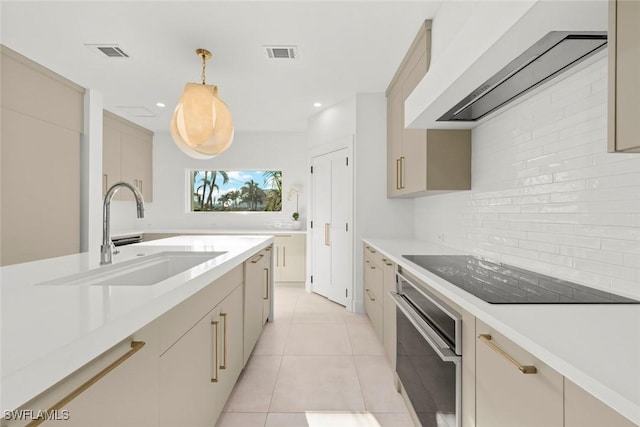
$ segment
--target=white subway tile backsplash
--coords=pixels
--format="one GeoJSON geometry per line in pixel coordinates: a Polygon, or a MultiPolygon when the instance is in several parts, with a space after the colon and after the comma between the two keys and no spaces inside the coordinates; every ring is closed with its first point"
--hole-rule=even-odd
{"type": "Polygon", "coordinates": [[[415,230],[417,238],[439,242],[436,237],[443,234],[445,244],[472,253],[598,288],[640,297],[640,154],[607,153],[607,62],[603,58],[501,113],[473,130],[472,190],[416,199],[415,207],[415,230]]]}

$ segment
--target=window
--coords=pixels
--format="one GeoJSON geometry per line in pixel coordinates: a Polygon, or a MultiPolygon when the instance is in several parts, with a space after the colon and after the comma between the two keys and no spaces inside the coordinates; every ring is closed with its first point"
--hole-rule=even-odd
{"type": "Polygon", "coordinates": [[[262,211],[282,211],[282,171],[258,171],[252,170],[232,171],[196,170],[190,172],[190,196],[192,212],[247,211],[255,212],[262,211]]]}

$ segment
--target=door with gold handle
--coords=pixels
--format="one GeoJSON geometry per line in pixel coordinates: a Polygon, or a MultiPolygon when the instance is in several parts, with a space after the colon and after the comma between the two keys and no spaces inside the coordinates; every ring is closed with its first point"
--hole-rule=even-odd
{"type": "MultiPolygon", "coordinates": [[[[110,364],[71,392],[44,412],[51,413],[62,410],[66,405],[79,396],[96,383],[140,350],[146,343],[142,341],[132,341],[130,345],[131,348],[124,354],[110,364]]],[[[25,425],[28,427],[34,427],[39,425],[46,421],[46,417],[40,417],[25,425]]]]}

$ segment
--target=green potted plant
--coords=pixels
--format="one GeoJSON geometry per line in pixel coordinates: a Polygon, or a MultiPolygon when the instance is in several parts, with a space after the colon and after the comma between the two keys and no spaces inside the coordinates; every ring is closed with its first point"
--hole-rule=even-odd
{"type": "Polygon", "coordinates": [[[299,196],[300,192],[297,188],[293,187],[292,187],[288,190],[287,195],[287,200],[290,201],[294,193],[295,194],[296,200],[296,208],[294,212],[293,212],[291,216],[293,223],[293,228],[298,229],[300,228],[301,224],[299,220],[299,196]]]}

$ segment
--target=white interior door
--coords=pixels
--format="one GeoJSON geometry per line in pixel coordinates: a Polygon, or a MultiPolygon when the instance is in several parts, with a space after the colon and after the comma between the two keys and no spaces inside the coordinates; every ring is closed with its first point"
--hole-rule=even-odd
{"type": "Polygon", "coordinates": [[[312,216],[313,224],[313,260],[312,264],[313,274],[312,290],[338,303],[346,306],[351,296],[352,284],[352,228],[350,223],[352,214],[352,181],[351,166],[348,159],[349,150],[347,148],[312,158],[313,172],[312,176],[313,194],[313,212],[312,216]]]}

